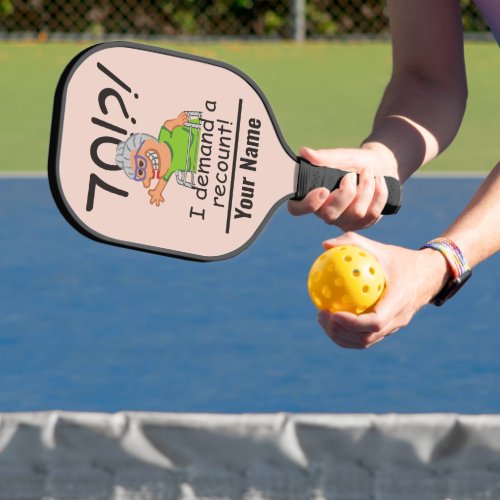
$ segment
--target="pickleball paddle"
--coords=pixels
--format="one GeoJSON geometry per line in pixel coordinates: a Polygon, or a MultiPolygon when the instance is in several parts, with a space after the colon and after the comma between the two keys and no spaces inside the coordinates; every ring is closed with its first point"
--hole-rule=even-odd
{"type": "MultiPolygon", "coordinates": [[[[346,172],[333,168],[314,166],[294,154],[284,140],[270,106],[263,93],[251,79],[236,68],[214,60],[129,42],[111,42],[97,45],[83,51],[70,62],[60,79],[55,96],[49,159],[49,180],[52,193],[61,212],[72,225],[88,237],[103,242],[135,249],[202,261],[221,260],[238,254],[252,243],[274,211],[286,200],[303,198],[310,190],[323,186],[331,190],[336,189],[346,172]]],[[[383,214],[395,213],[400,206],[401,188],[397,179],[386,177],[389,195],[383,214]]]]}

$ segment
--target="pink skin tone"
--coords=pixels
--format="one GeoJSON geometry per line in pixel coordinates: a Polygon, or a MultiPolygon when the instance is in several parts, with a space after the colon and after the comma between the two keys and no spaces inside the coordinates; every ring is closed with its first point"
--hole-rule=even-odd
{"type": "Polygon", "coordinates": [[[435,296],[450,276],[445,259],[438,252],[428,249],[417,251],[379,243],[352,232],[324,242],[322,246],[326,249],[342,245],[354,245],[365,249],[377,258],[384,270],[386,282],[386,288],[381,298],[374,308],[372,312],[359,315],[346,312],[331,313],[327,311],[319,311],[318,320],[327,335],[338,345],[345,348],[362,349],[371,347],[410,322],[412,316],[435,296]],[[434,280],[432,276],[439,276],[434,280]]]}
{"type": "Polygon", "coordinates": [[[459,0],[415,0],[404,2],[388,0],[388,11],[391,23],[393,58],[393,71],[375,116],[372,131],[359,148],[339,148],[315,150],[308,148],[301,149],[300,154],[313,164],[334,167],[359,173],[361,181],[357,187],[353,176],[346,176],[337,190],[330,194],[323,187],[313,191],[300,201],[291,201],[288,206],[291,215],[315,214],[329,224],[333,224],[346,231],[366,228],[378,221],[387,198],[387,191],[381,181],[383,176],[392,176],[404,182],[422,165],[433,159],[451,143],[459,129],[465,109],[467,92],[459,0]]]}
{"type": "Polygon", "coordinates": [[[311,212],[323,219],[326,223],[339,226],[344,230],[354,230],[370,226],[377,222],[385,205],[388,194],[387,186],[383,177],[387,175],[398,176],[393,172],[383,172],[379,167],[382,154],[370,149],[358,150],[352,149],[314,150],[305,147],[300,150],[299,154],[313,164],[338,168],[348,171],[359,173],[359,185],[356,184],[356,177],[355,173],[346,175],[342,180],[339,188],[331,193],[325,188],[320,188],[309,193],[303,201],[297,202],[289,202],[289,210],[292,215],[303,215],[311,212]]]}
{"type": "MultiPolygon", "coordinates": [[[[152,139],[147,139],[142,146],[140,155],[145,157],[147,162],[146,169],[146,178],[142,181],[144,188],[148,189],[150,198],[150,203],[158,206],[165,201],[163,196],[163,192],[168,182],[162,178],[167,174],[171,164],[171,152],[167,145],[152,139]],[[158,156],[158,171],[155,173],[152,162],[146,155],[147,152],[155,152],[158,156]],[[149,189],[154,178],[158,181],[153,189],[149,189]]],[[[189,118],[185,112],[181,112],[176,119],[168,120],[164,122],[164,127],[172,132],[176,127],[181,126],[188,122],[189,118]]],[[[134,149],[131,154],[131,160],[137,152],[134,149]]],[[[132,160],[131,165],[135,169],[135,164],[132,160]]]]}
{"type": "MultiPolygon", "coordinates": [[[[289,202],[289,210],[293,215],[314,214],[346,231],[362,229],[378,222],[388,194],[380,179],[385,175],[396,177],[403,183],[416,170],[442,152],[453,140],[460,127],[467,101],[467,87],[459,0],[413,0],[404,2],[388,0],[388,11],[391,23],[393,70],[375,117],[372,131],[359,148],[314,150],[304,147],[299,153],[313,164],[335,167],[359,173],[360,181],[356,187],[354,174],[345,176],[338,190],[330,194],[323,187],[313,191],[300,201],[289,202]]],[[[414,315],[438,293],[451,276],[447,262],[439,252],[429,249],[417,251],[379,243],[351,232],[323,243],[325,248],[345,244],[353,244],[365,248],[377,258],[385,270],[387,287],[381,299],[371,313],[359,315],[321,311],[317,319],[327,334],[338,346],[360,349],[370,347],[409,323],[414,315]]],[[[453,240],[462,251],[469,265],[473,267],[500,250],[500,162],[492,170],[463,211],[440,236],[453,240]]]]}
{"type": "MultiPolygon", "coordinates": [[[[371,240],[353,232],[349,232],[323,243],[325,249],[340,245],[356,245],[365,249],[374,255],[383,267],[386,278],[386,290],[372,312],[358,316],[346,312],[334,313],[322,310],[318,317],[319,322],[329,337],[339,346],[348,348],[363,349],[374,345],[410,322],[414,315],[434,297],[452,276],[446,260],[441,253],[431,249],[413,250],[381,243],[371,240]]],[[[492,170],[463,211],[457,218],[440,236],[448,238],[458,244],[470,266],[475,266],[500,250],[500,161],[492,170]]]]}

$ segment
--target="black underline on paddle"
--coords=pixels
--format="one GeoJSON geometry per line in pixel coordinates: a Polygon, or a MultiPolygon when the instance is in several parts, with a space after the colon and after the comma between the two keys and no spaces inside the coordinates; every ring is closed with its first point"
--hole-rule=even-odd
{"type": "Polygon", "coordinates": [[[233,196],[235,175],[237,158],[239,137],[240,129],[240,125],[242,109],[242,104],[243,100],[239,99],[238,111],[236,127],[233,160],[232,168],[231,181],[229,195],[228,210],[227,214],[226,229],[226,233],[228,234],[230,230],[231,215],[232,209],[233,196]]]}

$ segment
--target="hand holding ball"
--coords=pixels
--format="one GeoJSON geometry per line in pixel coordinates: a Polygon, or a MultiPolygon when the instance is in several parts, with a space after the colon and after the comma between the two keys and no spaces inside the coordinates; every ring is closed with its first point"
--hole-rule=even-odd
{"type": "Polygon", "coordinates": [[[383,270],[378,261],[367,251],[357,246],[343,246],[331,248],[318,257],[313,264],[309,273],[308,284],[309,293],[314,304],[320,309],[325,309],[334,312],[346,311],[358,314],[368,312],[378,301],[385,287],[385,280],[383,270]]]}

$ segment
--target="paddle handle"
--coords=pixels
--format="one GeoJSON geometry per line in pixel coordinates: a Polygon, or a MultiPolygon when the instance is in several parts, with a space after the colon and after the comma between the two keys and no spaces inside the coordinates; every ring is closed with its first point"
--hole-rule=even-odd
{"type": "MultiPolygon", "coordinates": [[[[297,188],[294,200],[302,200],[311,190],[321,187],[325,187],[332,191],[338,188],[342,179],[346,174],[351,173],[338,169],[329,167],[313,165],[303,158],[298,158],[298,162],[299,166],[297,188]]],[[[401,186],[398,180],[392,177],[384,176],[388,190],[388,200],[382,212],[383,215],[395,214],[401,206],[402,190],[401,186]]],[[[359,175],[357,175],[357,182],[359,182],[359,175]]]]}

